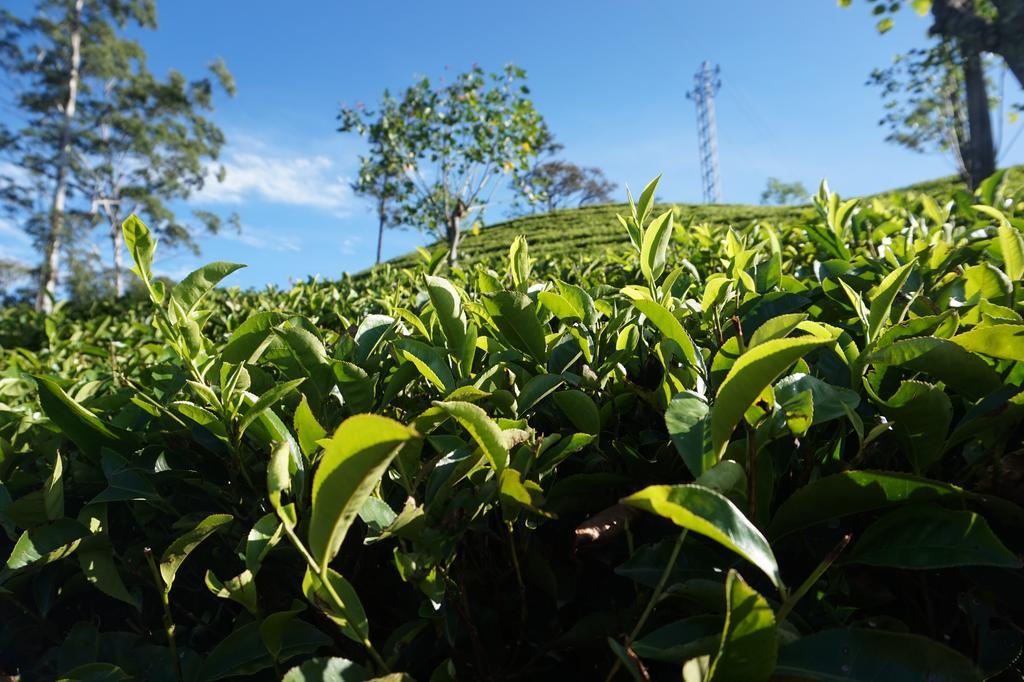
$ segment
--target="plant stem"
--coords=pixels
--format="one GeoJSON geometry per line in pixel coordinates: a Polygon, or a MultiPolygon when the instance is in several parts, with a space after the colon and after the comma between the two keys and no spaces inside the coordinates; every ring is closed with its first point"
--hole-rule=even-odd
{"type": "Polygon", "coordinates": [[[163,612],[163,618],[165,631],[171,656],[173,660],[176,679],[180,682],[184,681],[183,673],[179,656],[177,651],[175,633],[175,626],[170,610],[168,592],[160,575],[155,562],[151,548],[145,546],[144,554],[156,587],[160,595],[163,612]]]}
{"type": "MultiPolygon", "coordinates": [[[[293,528],[287,523],[281,523],[290,540],[300,552],[305,559],[310,568],[317,576],[327,592],[335,606],[344,615],[349,622],[353,622],[343,601],[337,593],[330,581],[325,568],[319,565],[295,533],[293,528]]],[[[368,638],[363,638],[362,643],[368,654],[381,671],[386,674],[391,673],[390,668],[377,651],[368,638]]]]}
{"type": "MultiPolygon", "coordinates": [[[[665,568],[662,573],[651,597],[635,626],[624,642],[624,646],[628,649],[639,634],[660,599],[679,554],[683,543],[689,530],[682,530],[673,548],[665,568]]],[[[606,682],[611,681],[621,665],[621,661],[618,658],[606,678],[606,682]]]]}
{"type": "Polygon", "coordinates": [[[748,497],[750,508],[750,518],[754,520],[758,519],[757,508],[757,476],[756,463],[757,455],[756,430],[747,424],[747,434],[746,438],[747,452],[748,478],[748,497]]]}
{"type": "Polygon", "coordinates": [[[782,622],[798,602],[826,571],[839,556],[852,539],[852,534],[846,533],[843,537],[801,585],[786,598],[776,615],[776,622],[782,622]]]}
{"type": "MultiPolygon", "coordinates": [[[[628,555],[633,556],[635,549],[635,541],[631,529],[630,522],[627,520],[624,524],[624,531],[626,538],[628,555]]],[[[634,592],[637,598],[639,598],[640,592],[640,587],[638,583],[632,580],[634,592]]]]}
{"type": "Polygon", "coordinates": [[[730,319],[733,324],[735,333],[739,347],[740,354],[746,351],[746,344],[741,320],[738,315],[733,315],[730,319]]]}
{"type": "Polygon", "coordinates": [[[521,623],[525,624],[527,618],[526,587],[522,576],[518,554],[515,544],[514,531],[512,523],[506,524],[508,542],[513,565],[518,587],[520,600],[520,609],[521,623]]]}
{"type": "Polygon", "coordinates": [[[236,464],[242,477],[251,490],[257,490],[254,482],[247,470],[241,452],[241,434],[239,434],[235,426],[229,418],[225,417],[224,421],[229,430],[229,446],[234,458],[236,464]]]}

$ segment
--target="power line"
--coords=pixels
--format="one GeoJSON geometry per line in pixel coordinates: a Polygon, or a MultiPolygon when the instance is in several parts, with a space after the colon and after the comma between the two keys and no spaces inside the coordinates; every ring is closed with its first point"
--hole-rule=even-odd
{"type": "Polygon", "coordinates": [[[704,61],[694,78],[694,89],[686,94],[688,98],[694,100],[697,110],[697,122],[703,198],[705,204],[717,204],[720,200],[720,185],[714,96],[721,87],[720,69],[717,65],[713,67],[709,61],[704,61]]]}

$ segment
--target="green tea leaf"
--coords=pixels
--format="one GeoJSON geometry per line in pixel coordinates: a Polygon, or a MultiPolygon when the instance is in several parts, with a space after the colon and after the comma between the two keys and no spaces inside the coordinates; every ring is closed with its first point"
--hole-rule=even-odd
{"type": "Polygon", "coordinates": [[[709,407],[704,399],[695,393],[686,391],[673,396],[665,413],[665,424],[672,442],[688,468],[695,478],[713,466],[716,461],[710,448],[705,446],[710,432],[709,407]]]}
{"type": "Polygon", "coordinates": [[[88,537],[90,533],[87,527],[75,520],[63,518],[23,532],[15,544],[5,564],[5,569],[0,575],[0,583],[2,583],[4,575],[14,571],[54,562],[74,552],[82,539],[88,537]]]}
{"type": "Polygon", "coordinates": [[[315,418],[309,406],[306,396],[303,395],[293,417],[293,426],[303,453],[308,457],[312,455],[318,447],[317,442],[325,437],[327,433],[315,418]]]}
{"type": "Polygon", "coordinates": [[[375,399],[375,393],[376,375],[371,376],[364,370],[353,363],[338,360],[331,362],[331,366],[338,391],[341,395],[345,406],[351,411],[356,413],[372,411],[375,399]]]}
{"type": "Polygon", "coordinates": [[[330,658],[314,658],[308,659],[298,666],[292,668],[282,677],[282,682],[368,682],[372,676],[366,669],[347,659],[336,657],[330,658]]]}
{"type": "Polygon", "coordinates": [[[297,601],[293,601],[292,608],[288,610],[275,612],[265,617],[260,625],[260,637],[269,654],[274,661],[279,661],[284,642],[285,635],[290,627],[297,620],[296,616],[305,610],[305,606],[297,601]]]}
{"type": "Polygon", "coordinates": [[[179,304],[185,314],[191,313],[199,302],[224,278],[239,269],[246,267],[240,264],[218,261],[202,266],[188,275],[171,289],[171,299],[179,304]]]}
{"type": "Polygon", "coordinates": [[[641,230],[634,216],[624,216],[616,214],[616,217],[620,224],[625,230],[632,246],[639,252],[642,237],[641,230]]]}
{"type": "Polygon", "coordinates": [[[1008,568],[1021,568],[1021,562],[995,535],[984,518],[973,512],[949,510],[931,505],[913,505],[892,511],[876,521],[865,530],[845,558],[845,562],[909,569],[936,569],[963,566],[994,566],[1008,568]]]}
{"type": "Polygon", "coordinates": [[[509,452],[500,428],[487,414],[484,410],[473,404],[461,401],[449,401],[445,402],[435,402],[434,405],[459,422],[470,435],[487,458],[493,468],[499,473],[507,466],[509,459],[509,452]]]}
{"type": "Polygon", "coordinates": [[[274,385],[270,390],[261,395],[257,401],[247,409],[239,422],[238,428],[239,434],[243,434],[246,430],[264,411],[270,409],[307,379],[301,378],[274,385]]]}
{"type": "Polygon", "coordinates": [[[466,321],[462,309],[462,301],[459,293],[449,281],[442,277],[427,275],[426,279],[428,294],[445,337],[449,351],[456,354],[462,349],[466,333],[466,321]]]}
{"type": "Polygon", "coordinates": [[[527,414],[543,400],[550,395],[566,381],[562,375],[554,374],[541,374],[531,378],[523,387],[517,398],[517,414],[521,417],[527,414]]]}
{"type": "Polygon", "coordinates": [[[710,666],[708,681],[755,680],[768,679],[774,670],[778,651],[778,644],[774,614],[766,599],[747,585],[733,568],[726,578],[726,619],[719,646],[710,666]]]}
{"type": "Polygon", "coordinates": [[[361,365],[380,348],[386,339],[390,337],[394,330],[395,324],[395,319],[385,315],[368,315],[359,326],[354,337],[356,348],[354,359],[356,363],[361,365]]]}
{"type": "Polygon", "coordinates": [[[950,340],[969,351],[996,358],[1017,361],[1024,361],[1024,325],[998,324],[984,327],[978,327],[955,336],[950,340]]]}
{"type": "Polygon", "coordinates": [[[893,303],[895,299],[911,274],[911,270],[914,264],[912,261],[887,274],[872,292],[868,322],[868,337],[869,341],[876,339],[881,331],[888,322],[893,303]]]}
{"type": "Polygon", "coordinates": [[[552,291],[542,291],[538,293],[538,301],[560,320],[568,324],[582,320],[581,312],[574,307],[566,297],[559,293],[552,291]]]}
{"type": "Polygon", "coordinates": [[[1017,281],[1024,278],[1024,237],[1021,232],[1005,222],[998,227],[998,236],[1006,273],[1011,280],[1017,281]]]}
{"type": "Polygon", "coordinates": [[[809,388],[782,400],[777,398],[781,415],[784,419],[791,435],[799,438],[805,435],[813,422],[814,414],[814,404],[813,393],[809,388]]]}
{"type": "Polygon", "coordinates": [[[273,336],[273,329],[283,323],[285,318],[282,314],[274,311],[262,311],[254,314],[249,317],[233,331],[222,351],[222,359],[227,362],[238,364],[249,362],[253,362],[258,358],[258,354],[270,344],[268,340],[273,336]]]}
{"type": "Polygon", "coordinates": [[[293,505],[284,505],[281,498],[283,494],[293,492],[293,478],[291,469],[289,465],[292,460],[290,447],[285,443],[280,443],[273,449],[267,469],[267,482],[268,498],[279,519],[293,529],[297,522],[293,505]]]}
{"type": "Polygon", "coordinates": [[[39,391],[39,399],[44,413],[70,439],[84,452],[97,456],[102,448],[107,447],[116,450],[133,442],[129,435],[117,428],[103,423],[96,415],[73,400],[51,379],[37,375],[35,378],[39,391]]]}
{"type": "Polygon", "coordinates": [[[600,413],[593,399],[582,391],[575,389],[571,389],[554,393],[552,398],[560,409],[565,413],[569,420],[578,431],[593,435],[599,435],[601,427],[600,413]]]}
{"type": "Polygon", "coordinates": [[[232,522],[233,518],[230,514],[213,514],[205,518],[192,529],[174,540],[163,553],[160,560],[159,571],[164,583],[164,591],[170,593],[177,572],[183,562],[199,544],[226,525],[232,522]]]}
{"type": "Polygon", "coordinates": [[[921,475],[940,459],[944,450],[943,446],[952,418],[952,405],[950,399],[942,389],[923,382],[904,381],[894,395],[886,401],[879,401],[882,413],[895,423],[893,428],[916,473],[921,475]]]}
{"type": "Polygon", "coordinates": [[[283,530],[282,524],[274,513],[268,513],[261,517],[253,526],[246,539],[244,556],[246,568],[255,575],[259,570],[265,557],[280,540],[283,530]]]}
{"type": "Polygon", "coordinates": [[[667,250],[671,240],[674,224],[674,218],[672,210],[670,209],[652,221],[644,233],[641,246],[641,269],[649,284],[653,285],[660,278],[664,271],[667,257],[667,250]]]}
{"type": "Polygon", "coordinates": [[[652,211],[654,206],[654,195],[657,187],[660,181],[661,176],[660,174],[650,181],[643,189],[635,206],[636,210],[635,216],[638,224],[642,227],[646,222],[652,211]]]}
{"type": "Polygon", "coordinates": [[[58,451],[54,458],[54,465],[50,475],[45,482],[43,488],[43,498],[46,517],[51,521],[64,517],[63,460],[58,451]]]}
{"type": "MultiPolygon", "coordinates": [[[[204,682],[239,676],[250,676],[273,667],[274,661],[263,642],[260,632],[261,621],[254,621],[239,627],[218,643],[203,661],[199,678],[204,682]]],[[[278,660],[286,661],[298,655],[310,654],[320,648],[331,644],[332,639],[305,621],[296,618],[283,635],[278,660]]]]}
{"type": "Polygon", "coordinates": [[[258,614],[258,595],[252,572],[246,568],[243,572],[225,582],[220,580],[212,570],[207,570],[204,579],[205,584],[212,594],[220,598],[232,600],[240,604],[253,615],[258,614]]]}
{"type": "Polygon", "coordinates": [[[801,313],[791,313],[772,318],[764,322],[750,335],[748,347],[752,348],[773,339],[786,337],[791,332],[802,322],[808,318],[807,314],[801,313]]]}
{"type": "Polygon", "coordinates": [[[361,644],[368,640],[369,626],[362,603],[354,589],[346,579],[331,569],[326,569],[330,584],[341,603],[340,607],[319,577],[308,568],[301,584],[303,592],[309,602],[322,611],[337,625],[345,636],[361,644]]]}
{"type": "Polygon", "coordinates": [[[776,560],[768,542],[756,527],[724,495],[695,484],[682,485],[660,485],[650,486],[622,500],[622,502],[668,519],[677,525],[713,540],[747,560],[763,571],[780,590],[784,588],[776,560]]]}
{"type": "Polygon", "coordinates": [[[152,280],[152,265],[156,244],[148,228],[136,215],[132,214],[122,224],[122,232],[126,246],[136,265],[133,271],[146,282],[152,280]]]}
{"type": "Polygon", "coordinates": [[[950,340],[928,336],[902,339],[861,357],[862,364],[900,366],[915,371],[926,373],[942,381],[956,391],[977,400],[1002,386],[1002,379],[984,360],[950,340]]]}
{"type": "Polygon", "coordinates": [[[715,654],[721,640],[724,622],[723,617],[716,615],[701,615],[691,617],[665,625],[636,640],[631,647],[642,658],[682,665],[686,660],[699,656],[715,654]]]}
{"type": "Polygon", "coordinates": [[[720,386],[711,412],[711,433],[716,459],[720,459],[724,453],[733,431],[745,413],[767,386],[771,385],[780,375],[794,363],[812,350],[834,344],[835,340],[807,337],[774,339],[749,350],[739,357],[720,386]]]}
{"type": "Polygon", "coordinates": [[[485,308],[492,318],[500,333],[515,348],[521,351],[539,363],[545,363],[547,356],[546,344],[543,329],[536,313],[534,302],[525,294],[518,292],[499,291],[483,298],[485,308]]]}
{"type": "Polygon", "coordinates": [[[455,388],[455,379],[448,363],[447,354],[440,349],[409,338],[403,338],[395,343],[395,347],[405,359],[413,363],[419,372],[445,396],[455,388]]]}
{"type": "Polygon", "coordinates": [[[312,513],[309,530],[309,549],[320,566],[325,567],[334,558],[360,508],[402,446],[415,437],[414,432],[396,421],[377,415],[363,414],[350,417],[341,424],[330,439],[322,442],[324,453],[314,476],[312,491],[312,513]]]}
{"type": "Polygon", "coordinates": [[[920,502],[943,499],[960,501],[968,494],[962,489],[949,483],[922,478],[908,473],[864,470],[860,471],[849,471],[820,478],[797,490],[779,506],[768,528],[769,536],[776,538],[834,519],[913,501],[920,502]]]}
{"type": "Polygon", "coordinates": [[[827,680],[837,682],[979,682],[985,678],[975,665],[961,654],[936,641],[914,634],[852,628],[827,630],[801,638],[780,648],[775,674],[802,679],[827,680]]]}
{"type": "Polygon", "coordinates": [[[509,252],[509,271],[515,288],[519,291],[525,292],[528,286],[528,282],[530,273],[530,259],[528,253],[528,243],[524,235],[519,235],[512,240],[509,252]]]}
{"type": "Polygon", "coordinates": [[[131,605],[139,611],[141,604],[137,597],[129,592],[115,564],[113,550],[109,539],[106,504],[90,504],[83,507],[78,517],[78,521],[88,528],[91,535],[83,539],[77,553],[79,565],[88,582],[109,596],[131,605]]]}
{"type": "Polygon", "coordinates": [[[677,318],[661,304],[653,301],[640,299],[632,301],[633,305],[655,325],[665,338],[675,341],[682,350],[685,358],[691,367],[698,367],[695,347],[692,341],[677,318]]]}

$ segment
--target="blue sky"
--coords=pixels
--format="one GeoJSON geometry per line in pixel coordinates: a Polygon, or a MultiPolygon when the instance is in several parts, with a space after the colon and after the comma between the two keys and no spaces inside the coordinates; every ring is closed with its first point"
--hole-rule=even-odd
{"type": "MultiPolygon", "coordinates": [[[[195,76],[216,56],[223,57],[237,80],[237,97],[220,99],[215,116],[230,140],[222,158],[228,170],[227,181],[195,198],[196,207],[241,214],[242,234],[203,239],[204,255],[163,255],[158,268],[179,277],[205,260],[222,259],[250,264],[229,281],[245,286],[279,285],[314,274],[331,278],[372,264],[376,224],[370,208],[347,190],[361,149],[358,141],[335,132],[335,116],[341,103],[374,102],[385,87],[397,91],[418,76],[452,75],[476,63],[491,71],[510,61],[527,69],[534,100],[572,162],[601,167],[618,186],[638,187],[660,172],[664,176],[659,195],[667,200],[696,201],[700,199],[694,105],[684,96],[702,59],[721,64],[723,85],[717,104],[723,201],[755,204],[769,175],[814,186],[823,176],[843,195],[868,193],[953,172],[945,157],[919,155],[885,143],[878,94],[863,84],[872,68],[887,65],[893,54],[924,43],[928,21],[904,10],[890,34],[877,36],[866,2],[841,11],[833,0],[730,1],[660,0],[523,0],[502,3],[458,0],[400,1],[161,0],[158,4],[160,29],[140,34],[154,72],[175,68],[195,76]]],[[[386,235],[385,257],[404,253],[429,239],[415,232],[391,231],[386,235]]],[[[1006,163],[1024,163],[1024,142],[1002,159],[1006,163]]],[[[502,215],[501,205],[487,214],[492,222],[502,215]]],[[[22,12],[28,0],[14,0],[14,11],[22,12]]]]}

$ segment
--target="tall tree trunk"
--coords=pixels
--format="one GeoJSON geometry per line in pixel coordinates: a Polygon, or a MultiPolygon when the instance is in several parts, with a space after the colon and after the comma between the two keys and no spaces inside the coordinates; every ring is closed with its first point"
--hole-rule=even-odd
{"type": "Polygon", "coordinates": [[[1016,78],[1020,86],[1024,88],[1024,27],[1021,27],[1020,37],[1017,41],[1011,41],[1003,50],[1000,54],[1004,59],[1009,69],[1016,78]]]}
{"type": "Polygon", "coordinates": [[[1024,0],[992,0],[998,11],[998,29],[1002,40],[998,54],[1004,58],[1009,69],[1013,73],[1021,87],[1024,87],[1024,0]]]}
{"type": "Polygon", "coordinates": [[[71,149],[71,127],[75,114],[80,75],[81,55],[81,23],[84,0],[76,0],[72,16],[70,39],[71,55],[68,77],[68,95],[64,110],[64,118],[50,217],[50,225],[45,248],[45,255],[40,274],[39,288],[36,300],[36,310],[48,312],[52,309],[52,302],[57,288],[60,252],[65,224],[64,216],[66,201],[71,149]]]}
{"type": "Polygon", "coordinates": [[[458,248],[461,237],[460,223],[461,217],[457,214],[449,217],[446,233],[449,249],[447,260],[449,266],[456,266],[458,258],[458,248]]]}
{"type": "Polygon", "coordinates": [[[975,13],[975,0],[932,0],[933,25],[929,31],[934,35],[940,35],[952,40],[970,44],[976,51],[993,53],[1002,57],[1020,85],[1024,88],[1024,0],[991,0],[997,11],[997,16],[993,19],[975,13]]]}
{"type": "Polygon", "coordinates": [[[115,209],[109,213],[111,228],[110,234],[112,250],[113,280],[115,296],[118,298],[122,297],[124,293],[122,244],[123,236],[120,227],[119,211],[115,209]]]}
{"type": "Polygon", "coordinates": [[[988,95],[981,53],[974,47],[961,41],[960,48],[962,50],[969,134],[969,155],[965,160],[969,176],[968,181],[970,188],[974,189],[985,179],[994,173],[996,165],[988,95]]]}
{"type": "Polygon", "coordinates": [[[378,234],[376,254],[376,263],[378,266],[381,262],[382,256],[382,244],[386,221],[386,206],[384,198],[379,198],[378,203],[378,218],[379,222],[378,227],[378,234]]]}

